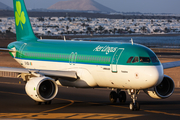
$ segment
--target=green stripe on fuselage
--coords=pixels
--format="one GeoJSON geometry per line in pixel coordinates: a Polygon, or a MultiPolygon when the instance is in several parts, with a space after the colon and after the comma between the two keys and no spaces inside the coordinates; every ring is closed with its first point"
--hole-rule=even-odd
{"type": "Polygon", "coordinates": [[[135,63],[127,63],[127,60],[132,56],[136,56],[151,57],[156,55],[151,51],[151,50],[146,47],[137,44],[123,43],[119,43],[99,42],[79,41],[73,41],[53,40],[40,40],[36,41],[32,41],[34,42],[28,41],[19,41],[9,44],[8,48],[10,49],[14,47],[15,47],[18,52],[16,54],[16,58],[21,59],[44,61],[67,62],[71,64],[75,64],[77,63],[84,64],[105,65],[111,65],[114,54],[120,49],[124,49],[122,53],[119,57],[119,59],[117,63],[119,65],[147,65],[145,66],[152,65],[159,65],[160,63],[155,64],[151,62],[152,63],[139,63],[141,62],[135,63]]]}

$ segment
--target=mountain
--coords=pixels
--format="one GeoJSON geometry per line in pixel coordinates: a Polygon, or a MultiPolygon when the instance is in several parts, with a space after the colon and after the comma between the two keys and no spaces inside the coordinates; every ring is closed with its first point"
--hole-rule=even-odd
{"type": "Polygon", "coordinates": [[[1,2],[0,3],[0,10],[14,10],[12,8],[6,5],[1,2]]]}
{"type": "Polygon", "coordinates": [[[59,10],[71,10],[86,11],[92,11],[107,12],[115,12],[115,10],[114,10],[102,5],[99,3],[93,0],[68,0],[66,1],[61,1],[49,7],[48,9],[59,10]]]}

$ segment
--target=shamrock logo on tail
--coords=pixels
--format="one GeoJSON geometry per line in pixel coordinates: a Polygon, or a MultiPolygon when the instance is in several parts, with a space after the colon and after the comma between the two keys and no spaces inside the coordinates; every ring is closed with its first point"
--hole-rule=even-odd
{"type": "Polygon", "coordinates": [[[16,24],[18,27],[20,23],[22,29],[23,31],[23,25],[21,25],[26,23],[26,20],[24,11],[21,11],[21,5],[20,1],[17,1],[16,4],[16,9],[15,16],[16,24]]]}

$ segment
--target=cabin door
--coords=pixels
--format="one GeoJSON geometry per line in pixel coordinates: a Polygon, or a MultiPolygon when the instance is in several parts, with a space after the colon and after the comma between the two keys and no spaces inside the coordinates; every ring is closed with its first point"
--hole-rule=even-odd
{"type": "Polygon", "coordinates": [[[77,57],[77,52],[73,53],[75,52],[72,52],[69,57],[69,64],[71,65],[75,65],[77,57]]]}
{"type": "Polygon", "coordinates": [[[112,59],[111,66],[111,71],[115,73],[119,72],[118,71],[118,67],[117,69],[118,62],[122,53],[124,50],[124,48],[119,48],[115,53],[112,59]]]}
{"type": "Polygon", "coordinates": [[[19,56],[21,59],[23,56],[23,50],[27,44],[28,43],[25,43],[20,47],[19,52],[20,55],[19,56]]]}

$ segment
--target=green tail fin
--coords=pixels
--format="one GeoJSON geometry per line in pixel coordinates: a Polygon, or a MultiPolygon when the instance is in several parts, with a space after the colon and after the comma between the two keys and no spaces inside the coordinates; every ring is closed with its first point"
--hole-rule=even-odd
{"type": "Polygon", "coordinates": [[[36,41],[37,39],[37,38],[34,33],[32,29],[30,21],[28,15],[24,1],[25,0],[13,0],[14,8],[15,21],[16,31],[16,35],[17,41],[29,40],[30,41],[36,41]]]}

